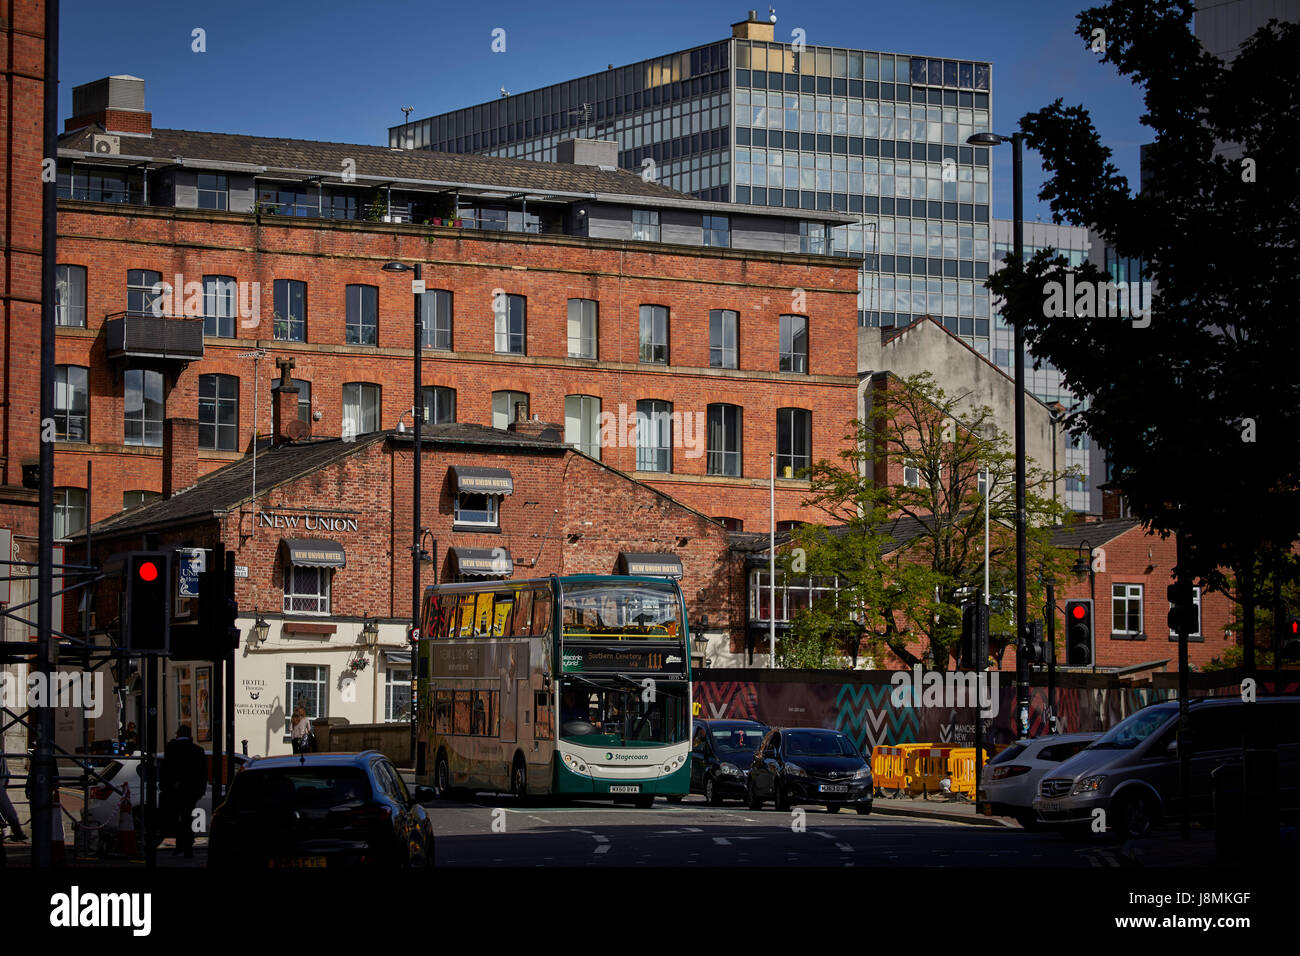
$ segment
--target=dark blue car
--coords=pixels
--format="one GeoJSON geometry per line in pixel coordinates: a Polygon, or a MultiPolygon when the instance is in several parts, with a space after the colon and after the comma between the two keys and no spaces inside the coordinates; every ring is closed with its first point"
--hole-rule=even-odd
{"type": "Polygon", "coordinates": [[[869,814],[872,806],[872,781],[870,764],[849,738],[839,731],[814,728],[786,728],[771,731],[752,760],[748,782],[748,804],[751,809],[760,809],[766,800],[771,800],[776,811],[784,811],[797,804],[822,804],[829,812],[837,812],[841,806],[852,806],[860,814],[869,814]]]}
{"type": "Polygon", "coordinates": [[[434,838],[430,821],[419,801],[434,799],[428,788],[418,788],[413,798],[392,763],[376,750],[359,753],[303,754],[252,760],[233,780],[229,795],[213,816],[209,841],[209,866],[316,867],[362,865],[393,866],[427,866],[433,863],[434,838]]]}
{"type": "Polygon", "coordinates": [[[696,719],[693,723],[691,758],[690,792],[703,794],[708,804],[718,807],[726,797],[744,800],[746,795],[749,769],[754,755],[769,730],[767,726],[757,721],[741,719],[713,720],[696,719]]]}

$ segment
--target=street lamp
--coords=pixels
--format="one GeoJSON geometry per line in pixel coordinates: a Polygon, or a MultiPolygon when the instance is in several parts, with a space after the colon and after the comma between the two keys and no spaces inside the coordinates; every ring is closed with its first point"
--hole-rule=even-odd
{"type": "Polygon", "coordinates": [[[360,631],[361,641],[367,648],[374,648],[378,642],[379,628],[377,620],[370,618],[368,615],[363,618],[363,624],[360,631]]]}
{"type": "MultiPolygon", "coordinates": [[[[1025,426],[1024,331],[1022,322],[1013,321],[1015,366],[1015,472],[1016,570],[1015,635],[1017,651],[1017,712],[1021,737],[1028,737],[1028,718],[1029,694],[1025,639],[1027,626],[1026,509],[1026,433],[1025,426]]],[[[1010,141],[1013,149],[1013,190],[1014,256],[1023,265],[1023,164],[1022,159],[1023,133],[1019,132],[1006,136],[990,132],[980,132],[967,137],[967,145],[993,147],[1010,141]]]]}
{"type": "MultiPolygon", "coordinates": [[[[421,308],[424,289],[421,264],[410,265],[392,260],[382,267],[384,271],[395,273],[412,272],[413,316],[413,463],[412,480],[412,611],[410,637],[412,660],[416,659],[421,599],[420,574],[422,457],[421,442],[423,418],[422,385],[421,381],[423,336],[421,308]]],[[[410,738],[412,761],[417,774],[423,773],[423,754],[418,752],[418,736],[415,712],[413,707],[410,738]]]]}
{"type": "Polygon", "coordinates": [[[1090,596],[1095,604],[1095,568],[1091,559],[1092,555],[1092,548],[1089,541],[1085,540],[1078,545],[1076,560],[1072,568],[1073,572],[1081,575],[1087,572],[1090,582],[1090,596]]]}
{"type": "Polygon", "coordinates": [[[254,645],[263,644],[268,640],[270,626],[269,622],[261,615],[260,610],[255,610],[256,617],[250,633],[251,643],[254,645]]]}

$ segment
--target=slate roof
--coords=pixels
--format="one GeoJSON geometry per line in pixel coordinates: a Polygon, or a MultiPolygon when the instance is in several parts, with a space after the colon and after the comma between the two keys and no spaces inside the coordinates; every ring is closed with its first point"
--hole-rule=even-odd
{"type": "MultiPolygon", "coordinates": [[[[924,531],[924,525],[916,519],[904,515],[891,520],[883,530],[889,535],[891,542],[885,553],[895,550],[913,539],[924,531]]],[[[770,535],[759,532],[733,532],[730,537],[732,550],[736,552],[757,555],[766,555],[770,535]]],[[[776,545],[778,549],[790,542],[793,536],[791,532],[781,532],[776,535],[776,545]]],[[[828,533],[832,535],[841,535],[848,533],[849,525],[836,525],[829,528],[828,533]]]]}
{"type": "MultiPolygon", "coordinates": [[[[121,136],[121,157],[143,157],[168,165],[180,158],[199,168],[202,160],[265,167],[269,171],[321,172],[327,183],[342,183],[343,160],[353,160],[358,183],[373,186],[379,180],[425,180],[455,184],[493,186],[517,192],[547,191],[634,196],[696,202],[685,194],[645,180],[633,172],[578,165],[364,145],[172,129],[153,128],[151,136],[121,136]]],[[[58,148],[93,152],[93,137],[104,130],[94,125],[61,136],[58,148]]],[[[105,155],[96,158],[110,160],[120,158],[105,155]]]]}
{"type": "MultiPolygon", "coordinates": [[[[114,535],[152,528],[185,524],[211,516],[215,512],[232,510],[251,499],[253,458],[250,454],[200,478],[194,485],[168,498],[114,515],[95,524],[92,529],[94,535],[114,535]]],[[[363,435],[346,442],[339,438],[323,438],[259,449],[257,456],[257,483],[259,498],[276,487],[333,464],[379,441],[388,440],[399,444],[413,442],[413,434],[383,431],[363,435]]],[[[423,441],[434,447],[451,445],[534,450],[538,452],[563,452],[568,448],[556,441],[475,424],[465,423],[425,426],[423,441]]]]}
{"type": "Polygon", "coordinates": [[[1137,518],[1119,518],[1092,522],[1077,522],[1058,527],[1053,533],[1052,544],[1057,547],[1068,550],[1077,550],[1085,540],[1092,549],[1098,547],[1141,525],[1137,518]]]}

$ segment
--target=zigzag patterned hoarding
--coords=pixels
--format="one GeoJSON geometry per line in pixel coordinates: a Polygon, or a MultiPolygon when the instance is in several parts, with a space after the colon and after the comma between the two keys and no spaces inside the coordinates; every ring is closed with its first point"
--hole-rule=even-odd
{"type": "MultiPolygon", "coordinates": [[[[961,745],[973,745],[975,709],[971,707],[897,706],[891,699],[893,672],[857,672],[851,680],[836,679],[839,672],[829,672],[823,677],[788,680],[715,680],[711,676],[697,678],[693,686],[697,717],[716,719],[757,719],[771,726],[807,726],[841,730],[861,748],[917,742],[949,742],[961,745]]],[[[1058,731],[1103,731],[1142,707],[1169,696],[1166,692],[1149,687],[1120,686],[1118,680],[1103,686],[1056,688],[1058,731]]],[[[985,720],[985,742],[994,744],[1012,741],[1015,704],[1014,674],[1000,674],[996,716],[985,720]]],[[[1031,687],[1030,724],[1032,735],[1047,733],[1047,688],[1031,687]]],[[[1214,693],[1236,693],[1235,689],[1224,687],[1214,693]]]]}

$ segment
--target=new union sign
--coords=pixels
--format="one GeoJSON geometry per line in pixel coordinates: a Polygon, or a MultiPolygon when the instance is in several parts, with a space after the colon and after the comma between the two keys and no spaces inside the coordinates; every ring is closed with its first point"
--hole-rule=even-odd
{"type": "Polygon", "coordinates": [[[358,519],[354,517],[308,513],[304,514],[286,514],[263,511],[258,514],[258,526],[263,527],[292,530],[339,532],[344,531],[358,532],[358,519]]]}

